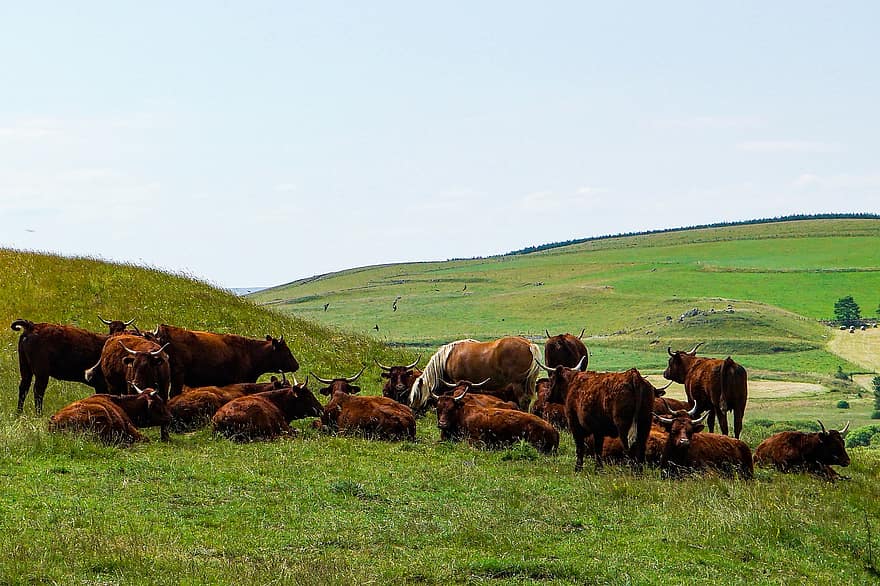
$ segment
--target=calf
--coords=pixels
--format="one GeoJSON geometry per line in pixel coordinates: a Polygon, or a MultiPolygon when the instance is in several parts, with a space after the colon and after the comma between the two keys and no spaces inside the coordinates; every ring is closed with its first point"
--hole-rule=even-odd
{"type": "Polygon", "coordinates": [[[168,403],[171,416],[171,427],[173,431],[178,432],[192,431],[208,423],[220,407],[233,400],[243,396],[282,388],[291,386],[286,379],[280,381],[273,376],[270,382],[262,383],[239,383],[220,387],[216,386],[185,388],[183,393],[172,398],[168,403]]]}
{"type": "Polygon", "coordinates": [[[321,405],[307,386],[307,382],[300,385],[243,396],[233,400],[220,407],[212,418],[213,431],[235,441],[249,441],[261,439],[274,439],[280,435],[294,433],[289,424],[291,420],[312,416],[320,416],[322,412],[321,405]]]}
{"type": "Polygon", "coordinates": [[[846,451],[844,440],[849,428],[849,422],[840,430],[826,431],[824,425],[819,421],[822,431],[810,433],[795,431],[786,431],[775,434],[766,439],[757,447],[754,457],[755,463],[764,466],[775,466],[779,471],[788,472],[804,470],[833,481],[841,476],[830,465],[849,466],[850,459],[846,451]]]}
{"type": "Polygon", "coordinates": [[[102,350],[99,363],[85,371],[85,379],[92,383],[102,380],[109,394],[129,394],[133,386],[158,389],[163,398],[167,401],[170,387],[170,368],[169,357],[165,351],[167,344],[162,346],[141,336],[122,334],[107,340],[102,350]]]}
{"type": "Polygon", "coordinates": [[[709,411],[697,419],[692,419],[697,410],[696,404],[690,412],[681,410],[669,414],[672,416],[655,415],[656,422],[668,433],[660,463],[661,467],[671,476],[677,476],[684,471],[693,470],[714,469],[731,476],[738,471],[743,479],[750,479],[754,476],[751,451],[745,443],[738,439],[711,433],[700,433],[704,428],[703,422],[709,415],[709,411]]]}
{"type": "MultiPolygon", "coordinates": [[[[11,323],[12,330],[21,332],[18,343],[18,351],[20,375],[19,394],[17,411],[22,413],[25,400],[32,382],[34,386],[34,401],[36,414],[41,415],[45,391],[50,377],[60,380],[87,383],[83,372],[99,360],[103,346],[110,336],[133,321],[125,322],[117,321],[109,322],[110,334],[100,334],[77,327],[47,323],[37,323],[24,319],[18,319],[11,323]]],[[[104,386],[98,385],[95,391],[102,392],[107,391],[104,386]]]]}
{"type": "Polygon", "coordinates": [[[416,424],[413,412],[409,407],[387,397],[372,396],[368,397],[352,396],[360,391],[360,387],[351,384],[360,376],[363,370],[359,374],[349,378],[324,379],[315,375],[315,379],[329,386],[318,390],[322,394],[330,396],[329,402],[324,406],[320,421],[323,427],[343,433],[355,433],[378,439],[397,440],[415,440],[416,424]]]}
{"type": "Polygon", "coordinates": [[[451,396],[447,395],[437,398],[437,407],[438,427],[443,437],[454,439],[465,437],[471,445],[482,444],[488,447],[504,446],[524,439],[542,453],[550,453],[558,450],[559,434],[549,423],[534,415],[517,410],[483,407],[463,401],[466,392],[451,396]]]}
{"type": "Polygon", "coordinates": [[[138,390],[136,395],[123,396],[102,394],[93,395],[64,407],[51,417],[49,423],[49,431],[66,431],[73,430],[94,432],[104,443],[114,443],[127,444],[149,441],[140,432],[138,427],[162,426],[162,440],[167,440],[167,424],[171,420],[167,405],[158,392],[151,389],[144,391],[138,390]]]}

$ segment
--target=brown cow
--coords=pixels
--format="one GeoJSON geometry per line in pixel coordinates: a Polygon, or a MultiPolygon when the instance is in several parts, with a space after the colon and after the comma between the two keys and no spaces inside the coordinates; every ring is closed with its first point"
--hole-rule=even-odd
{"type": "MultiPolygon", "coordinates": [[[[101,334],[73,326],[60,325],[49,323],[35,323],[29,320],[18,319],[11,323],[11,328],[15,331],[22,331],[18,343],[19,364],[20,372],[19,397],[17,411],[21,413],[32,382],[34,380],[34,399],[36,415],[41,415],[45,391],[50,377],[60,380],[86,383],[83,372],[98,361],[104,344],[108,338],[134,321],[124,322],[116,320],[109,323],[101,318],[106,323],[110,326],[110,334],[101,334]]],[[[95,391],[102,392],[107,389],[100,384],[95,391]]]]}
{"type": "Polygon", "coordinates": [[[748,396],[746,370],[728,356],[725,360],[696,357],[696,350],[703,343],[699,343],[689,352],[680,351],[672,352],[669,346],[667,350],[670,357],[664,377],[669,380],[684,384],[689,403],[695,401],[700,411],[709,410],[708,424],[710,431],[714,432],[715,417],[717,416],[722,434],[729,435],[727,413],[731,409],[734,413],[734,437],[739,438],[742,428],[743,418],[748,396]]]}
{"type": "Polygon", "coordinates": [[[291,420],[322,415],[322,406],[305,384],[244,396],[233,400],[220,407],[212,419],[213,431],[235,441],[249,441],[261,439],[272,439],[280,435],[294,433],[289,424],[291,420]]]}
{"type": "Polygon", "coordinates": [[[466,438],[471,445],[482,444],[488,447],[503,447],[524,439],[542,453],[552,453],[558,449],[559,433],[549,423],[534,415],[517,410],[483,407],[463,401],[466,391],[459,395],[447,395],[437,398],[437,410],[438,426],[444,438],[466,438]]]}
{"type": "Polygon", "coordinates": [[[286,379],[280,381],[273,376],[270,382],[260,383],[238,383],[221,387],[211,386],[192,388],[185,388],[183,393],[172,398],[168,403],[171,416],[171,427],[173,431],[178,432],[192,431],[208,423],[220,407],[234,399],[247,395],[278,389],[291,386],[286,379]]]}
{"type": "Polygon", "coordinates": [[[382,391],[383,396],[394,400],[400,403],[406,404],[409,392],[415,379],[423,373],[419,370],[414,370],[421,357],[421,353],[414,362],[405,366],[386,366],[375,360],[376,364],[382,369],[381,377],[387,379],[382,391]]]}
{"type": "Polygon", "coordinates": [[[138,427],[162,426],[162,440],[167,439],[167,424],[171,420],[167,405],[158,392],[150,389],[143,391],[138,389],[136,395],[121,396],[117,395],[97,394],[75,402],[63,408],[50,418],[49,425],[50,431],[92,431],[104,442],[126,444],[149,441],[140,432],[138,427]]]}
{"type": "MultiPolygon", "coordinates": [[[[469,381],[459,381],[456,383],[450,383],[444,380],[443,383],[447,388],[443,395],[452,396],[459,396],[461,401],[468,405],[501,409],[505,409],[520,410],[518,404],[513,401],[506,401],[496,396],[478,392],[474,392],[474,389],[481,390],[481,387],[489,381],[484,381],[480,383],[473,383],[469,381]]],[[[447,440],[451,439],[445,431],[441,429],[440,434],[441,440],[447,440]]],[[[436,407],[436,401],[440,397],[433,393],[431,401],[436,407]]]]}
{"type": "Polygon", "coordinates": [[[189,330],[173,326],[162,324],[152,333],[161,344],[170,344],[168,351],[172,366],[170,395],[175,396],[181,392],[184,385],[194,387],[215,385],[220,386],[244,382],[256,382],[257,378],[266,372],[296,372],[300,366],[282,336],[279,340],[267,335],[263,340],[234,335],[189,330]]]}
{"type": "Polygon", "coordinates": [[[324,406],[321,421],[322,427],[342,433],[355,433],[371,438],[391,440],[415,440],[416,424],[412,409],[388,397],[370,396],[352,396],[362,389],[352,384],[363,372],[363,368],[360,373],[352,377],[344,378],[325,379],[312,374],[319,381],[329,386],[318,390],[322,394],[330,396],[329,402],[324,406]]]}
{"type": "Polygon", "coordinates": [[[576,471],[582,470],[587,446],[586,439],[591,434],[593,438],[593,451],[597,469],[602,467],[602,450],[605,437],[619,437],[630,458],[640,467],[645,460],[646,444],[651,426],[655,388],[634,368],[622,373],[601,373],[590,371],[585,372],[561,366],[552,369],[539,363],[550,375],[550,401],[558,403],[564,400],[566,417],[576,445],[576,471]]]}
{"type": "Polygon", "coordinates": [[[491,379],[490,385],[484,392],[503,389],[512,383],[517,397],[516,402],[526,411],[534,395],[535,383],[540,371],[534,361],[540,359],[540,348],[523,337],[505,337],[489,342],[479,342],[475,340],[461,340],[444,345],[431,358],[426,365],[423,373],[413,382],[408,403],[415,409],[422,407],[441,386],[441,380],[478,380],[491,379]]]}
{"type": "Polygon", "coordinates": [[[531,407],[531,413],[549,422],[556,428],[560,430],[568,430],[568,425],[564,403],[554,403],[549,400],[550,392],[550,380],[547,378],[539,378],[536,384],[536,397],[531,407]]]}
{"type": "Polygon", "coordinates": [[[108,339],[103,348],[98,364],[85,371],[85,379],[94,385],[96,380],[103,380],[109,394],[131,394],[133,386],[157,389],[162,397],[167,401],[169,392],[171,371],[168,354],[166,353],[167,345],[162,346],[141,336],[122,334],[108,339]]]}
{"type": "Polygon", "coordinates": [[[551,336],[548,330],[544,329],[547,339],[545,343],[544,356],[546,365],[551,368],[558,366],[565,366],[573,369],[576,365],[581,364],[580,370],[586,371],[589,359],[589,352],[582,340],[585,330],[584,328],[578,337],[568,333],[551,336]]]}
{"type": "Polygon", "coordinates": [[[819,421],[822,431],[810,433],[795,431],[786,431],[775,434],[766,439],[757,447],[754,457],[755,463],[764,466],[775,466],[779,471],[787,472],[804,470],[833,481],[841,476],[830,465],[849,466],[850,459],[846,451],[844,439],[848,432],[849,422],[840,430],[826,431],[824,425],[819,421]]]}

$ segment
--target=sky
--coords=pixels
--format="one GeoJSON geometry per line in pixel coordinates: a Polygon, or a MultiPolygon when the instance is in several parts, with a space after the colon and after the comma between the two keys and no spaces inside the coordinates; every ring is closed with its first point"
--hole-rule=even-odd
{"type": "Polygon", "coordinates": [[[0,2],[0,246],[132,262],[189,274],[224,287],[266,286],[362,265],[497,254],[531,245],[590,236],[801,213],[880,212],[880,2],[570,2],[456,1],[434,2],[6,2],[0,2]]]}

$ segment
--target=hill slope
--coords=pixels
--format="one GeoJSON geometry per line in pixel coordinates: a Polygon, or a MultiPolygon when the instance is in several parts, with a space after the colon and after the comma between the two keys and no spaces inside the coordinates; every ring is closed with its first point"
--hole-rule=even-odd
{"type": "Polygon", "coordinates": [[[535,253],[469,260],[364,267],[295,282],[256,293],[250,298],[285,312],[397,343],[434,345],[462,337],[490,338],[508,334],[541,336],[544,330],[577,332],[586,327],[597,368],[660,367],[665,361],[665,346],[684,347],[705,339],[707,354],[734,354],[748,367],[768,370],[831,373],[840,365],[854,371],[857,367],[826,351],[829,331],[816,320],[831,316],[834,300],[851,293],[868,314],[880,301],[880,219],[836,219],[782,222],[605,239],[535,253]],[[695,308],[701,313],[680,321],[678,317],[695,308]],[[391,306],[399,296],[396,312],[391,306]]]}

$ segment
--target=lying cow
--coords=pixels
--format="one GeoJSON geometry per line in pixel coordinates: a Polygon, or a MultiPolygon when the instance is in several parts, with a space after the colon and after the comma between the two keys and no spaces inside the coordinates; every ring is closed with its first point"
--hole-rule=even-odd
{"type": "MultiPolygon", "coordinates": [[[[17,412],[22,412],[25,400],[33,380],[35,413],[41,415],[45,391],[50,377],[59,380],[86,383],[84,372],[99,360],[103,346],[109,337],[125,330],[134,320],[126,322],[116,320],[110,321],[99,318],[111,328],[108,334],[101,334],[73,326],[44,323],[37,323],[24,319],[16,319],[10,326],[15,331],[22,331],[18,343],[20,378],[17,412]]],[[[105,387],[99,385],[95,391],[102,392],[106,391],[105,387]]]]}
{"type": "Polygon", "coordinates": [[[214,432],[236,441],[245,441],[274,439],[280,435],[294,433],[289,424],[294,419],[322,415],[322,406],[304,383],[290,387],[248,395],[233,400],[220,407],[211,420],[214,432]]]}
{"type": "Polygon", "coordinates": [[[51,417],[49,423],[49,431],[77,431],[94,433],[98,438],[106,443],[116,443],[127,445],[137,442],[145,442],[149,439],[140,433],[139,427],[162,426],[162,440],[167,440],[167,426],[170,420],[170,415],[166,403],[156,390],[149,389],[142,391],[137,388],[137,394],[123,396],[117,395],[97,394],[75,402],[63,408],[51,417]]]}
{"type": "Polygon", "coordinates": [[[757,447],[754,457],[755,463],[764,466],[774,466],[781,472],[807,471],[833,481],[841,476],[830,465],[849,466],[850,459],[846,451],[844,440],[848,432],[849,422],[840,430],[827,431],[821,421],[819,421],[822,431],[810,433],[795,431],[786,431],[775,434],[766,439],[757,447]]]}
{"type": "Polygon", "coordinates": [[[524,439],[542,453],[550,453],[558,450],[559,434],[549,423],[534,415],[517,410],[482,407],[464,400],[468,391],[455,395],[445,395],[436,398],[438,426],[443,437],[453,439],[466,438],[471,445],[480,444],[490,447],[499,447],[506,446],[524,439]]]}
{"type": "Polygon", "coordinates": [[[206,425],[221,407],[232,400],[248,395],[279,389],[290,386],[286,379],[280,381],[273,376],[270,382],[258,383],[240,383],[219,387],[213,386],[186,388],[183,393],[172,398],[168,404],[171,415],[171,427],[174,432],[182,432],[191,431],[206,425]]]}
{"type": "Polygon", "coordinates": [[[168,345],[161,346],[157,343],[141,336],[122,334],[108,339],[102,350],[99,363],[85,371],[85,380],[96,387],[105,386],[108,394],[130,394],[133,386],[157,389],[164,399],[168,401],[171,368],[168,355],[165,351],[168,345]]]}
{"type": "Polygon", "coordinates": [[[352,384],[363,373],[363,369],[354,377],[327,379],[312,374],[318,381],[328,385],[318,391],[331,398],[324,407],[320,424],[323,428],[341,433],[353,433],[376,439],[395,440],[415,440],[416,424],[413,412],[409,407],[387,397],[371,396],[353,396],[362,389],[352,384]]]}
{"type": "Polygon", "coordinates": [[[536,398],[530,409],[531,413],[549,422],[556,428],[560,430],[568,430],[568,425],[564,403],[550,402],[550,393],[551,387],[549,378],[540,378],[536,383],[536,398]]]}

